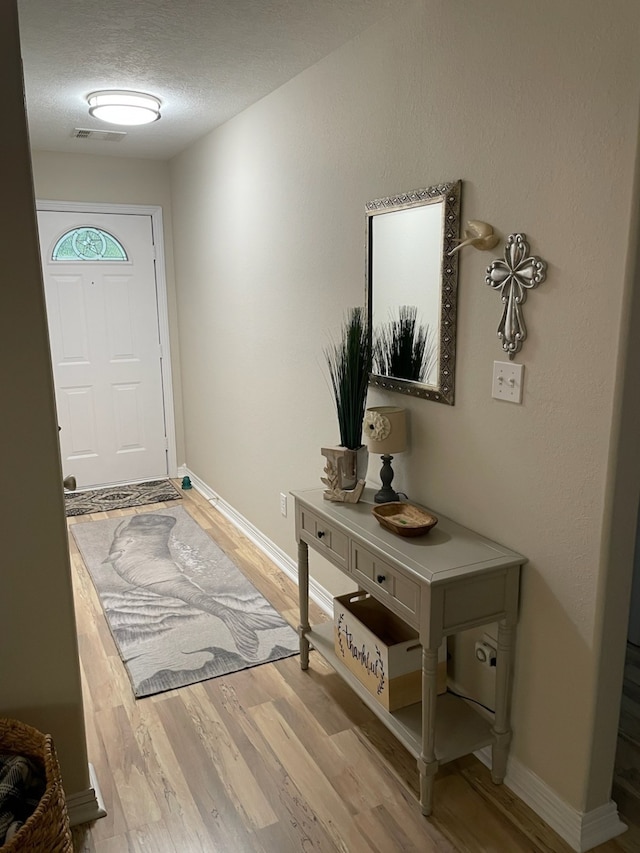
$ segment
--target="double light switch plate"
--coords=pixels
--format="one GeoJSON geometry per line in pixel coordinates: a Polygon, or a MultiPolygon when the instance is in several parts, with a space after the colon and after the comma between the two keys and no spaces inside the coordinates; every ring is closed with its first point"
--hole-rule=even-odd
{"type": "Polygon", "coordinates": [[[493,371],[492,397],[498,399],[518,404],[522,403],[522,397],[524,365],[511,362],[494,361],[493,371]]]}

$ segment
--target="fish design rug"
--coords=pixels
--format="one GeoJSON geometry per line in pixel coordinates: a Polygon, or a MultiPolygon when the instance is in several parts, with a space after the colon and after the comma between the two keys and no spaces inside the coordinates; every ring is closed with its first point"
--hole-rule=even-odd
{"type": "Polygon", "coordinates": [[[257,590],[234,563],[182,507],[173,507],[120,518],[78,522],[70,528],[98,593],[108,624],[130,678],[136,699],[293,655],[298,652],[298,635],[257,590]]]}
{"type": "Polygon", "coordinates": [[[139,506],[182,499],[182,495],[169,480],[155,480],[141,483],[131,484],[77,492],[65,492],[65,507],[67,516],[74,516],[139,506]]]}

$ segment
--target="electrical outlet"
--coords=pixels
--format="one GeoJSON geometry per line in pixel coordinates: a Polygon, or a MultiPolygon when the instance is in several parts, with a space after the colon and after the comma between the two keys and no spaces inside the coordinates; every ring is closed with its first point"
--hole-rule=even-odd
{"type": "Polygon", "coordinates": [[[495,667],[497,658],[497,649],[492,643],[490,638],[485,635],[483,640],[476,641],[475,646],[475,655],[477,660],[484,666],[488,668],[495,667]]]}
{"type": "Polygon", "coordinates": [[[282,516],[287,517],[287,497],[286,493],[280,493],[280,509],[282,516]]]}
{"type": "Polygon", "coordinates": [[[493,370],[492,397],[498,399],[518,404],[522,403],[522,393],[524,365],[507,362],[494,361],[493,370]]]}

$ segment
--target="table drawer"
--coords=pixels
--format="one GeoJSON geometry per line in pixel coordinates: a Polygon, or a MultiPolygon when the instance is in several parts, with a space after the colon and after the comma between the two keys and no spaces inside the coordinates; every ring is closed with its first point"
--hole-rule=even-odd
{"type": "Polygon", "coordinates": [[[404,618],[411,624],[418,626],[420,605],[420,585],[359,544],[353,541],[351,555],[351,570],[355,581],[359,583],[379,600],[404,618]]]}
{"type": "Polygon", "coordinates": [[[348,571],[349,541],[346,535],[304,507],[300,507],[299,514],[299,533],[304,540],[320,553],[344,570],[348,571]],[[308,535],[302,537],[303,533],[308,535]]]}

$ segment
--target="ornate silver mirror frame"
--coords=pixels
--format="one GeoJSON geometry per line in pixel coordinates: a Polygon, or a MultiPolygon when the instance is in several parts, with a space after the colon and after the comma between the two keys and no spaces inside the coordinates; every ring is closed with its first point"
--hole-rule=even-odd
{"type": "Polygon", "coordinates": [[[416,327],[425,332],[431,359],[418,380],[376,371],[381,361],[376,362],[369,381],[374,386],[451,405],[454,401],[454,386],[458,261],[458,252],[450,254],[457,244],[460,226],[460,205],[461,183],[456,181],[416,190],[392,197],[373,200],[366,204],[366,298],[369,332],[375,345],[382,331],[389,328],[398,311],[409,308],[416,320],[416,327]]]}

